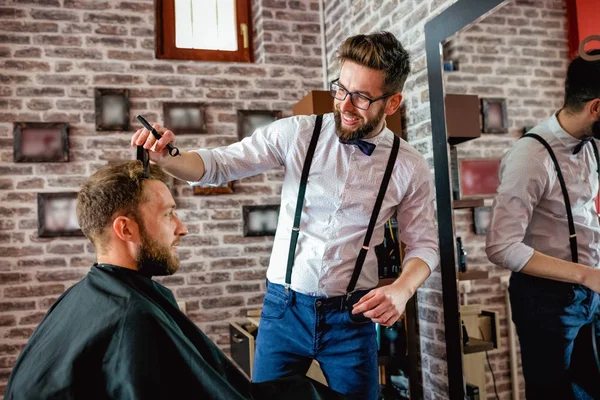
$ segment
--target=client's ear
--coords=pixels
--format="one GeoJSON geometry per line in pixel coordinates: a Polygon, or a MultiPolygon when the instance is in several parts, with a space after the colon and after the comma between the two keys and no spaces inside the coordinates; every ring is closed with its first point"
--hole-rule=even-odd
{"type": "Polygon", "coordinates": [[[118,216],[113,222],[112,228],[115,233],[122,241],[129,242],[138,242],[140,237],[139,230],[139,226],[136,221],[126,216],[118,216]]]}

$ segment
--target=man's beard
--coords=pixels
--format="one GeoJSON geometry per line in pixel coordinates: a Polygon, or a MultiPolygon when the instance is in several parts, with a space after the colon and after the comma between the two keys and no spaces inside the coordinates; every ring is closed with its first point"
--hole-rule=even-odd
{"type": "Polygon", "coordinates": [[[144,226],[140,224],[140,230],[141,244],[136,258],[136,262],[139,272],[146,276],[164,276],[174,274],[179,268],[180,264],[179,260],[173,253],[171,246],[165,246],[150,238],[144,226]]]}
{"type": "Polygon", "coordinates": [[[596,139],[600,139],[600,119],[599,117],[591,126],[591,132],[592,136],[596,139]]]}
{"type": "Polygon", "coordinates": [[[384,115],[384,109],[382,106],[378,113],[373,117],[360,124],[355,129],[349,129],[344,127],[342,122],[340,110],[336,107],[334,110],[334,117],[336,129],[336,132],[339,138],[343,142],[356,139],[362,139],[371,133],[376,129],[384,115]]]}

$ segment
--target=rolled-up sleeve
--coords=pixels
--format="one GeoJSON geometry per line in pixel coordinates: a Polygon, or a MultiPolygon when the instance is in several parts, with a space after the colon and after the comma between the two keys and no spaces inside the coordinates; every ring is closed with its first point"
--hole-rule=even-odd
{"type": "Polygon", "coordinates": [[[536,141],[532,139],[522,139],[516,143],[511,151],[505,155],[502,161],[500,171],[500,182],[497,195],[494,200],[491,219],[486,240],[486,253],[490,262],[515,272],[520,271],[533,255],[534,249],[523,242],[535,208],[538,204],[548,184],[549,176],[549,164],[550,160],[544,148],[536,141]]]}
{"type": "Polygon", "coordinates": [[[438,236],[434,203],[434,192],[432,175],[424,159],[417,164],[411,181],[404,197],[397,209],[397,216],[400,240],[406,245],[403,264],[411,258],[418,258],[424,261],[432,271],[439,263],[439,257],[438,236]]]}

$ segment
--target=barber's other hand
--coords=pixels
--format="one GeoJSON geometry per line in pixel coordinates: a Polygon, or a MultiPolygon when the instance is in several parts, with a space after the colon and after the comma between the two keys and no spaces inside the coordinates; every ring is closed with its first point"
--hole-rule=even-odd
{"type": "Polygon", "coordinates": [[[590,269],[588,275],[587,273],[584,279],[583,285],[587,287],[595,292],[600,294],[600,269],[590,269]]]}
{"type": "Polygon", "coordinates": [[[383,326],[391,326],[399,319],[404,312],[407,303],[411,296],[402,288],[394,284],[377,288],[372,290],[360,299],[353,307],[352,314],[358,314],[363,313],[364,316],[371,319],[374,323],[378,323],[383,326]]]}
{"type": "Polygon", "coordinates": [[[169,143],[174,144],[175,140],[175,134],[170,130],[157,124],[152,124],[152,125],[162,137],[160,140],[157,140],[151,132],[144,128],[140,129],[132,136],[131,143],[132,146],[143,146],[144,148],[149,150],[150,160],[160,165],[166,160],[168,159],[169,155],[166,145],[169,143]]]}

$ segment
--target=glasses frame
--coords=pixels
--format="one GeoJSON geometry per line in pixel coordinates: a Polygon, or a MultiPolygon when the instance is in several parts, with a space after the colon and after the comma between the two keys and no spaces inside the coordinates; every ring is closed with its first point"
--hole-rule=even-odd
{"type": "MultiPolygon", "coordinates": [[[[350,96],[350,100],[353,106],[361,110],[368,110],[373,103],[384,99],[393,95],[395,93],[389,93],[374,99],[370,99],[370,98],[358,92],[351,92],[338,84],[339,78],[338,78],[330,82],[330,93],[333,98],[340,101],[344,101],[349,94],[350,96]],[[369,101],[369,105],[365,108],[358,106],[354,103],[353,96],[355,95],[359,96],[369,101]],[[333,92],[334,92],[334,85],[345,92],[345,96],[341,99],[335,96],[333,92]]],[[[337,88],[335,91],[337,92],[337,88]]]]}

